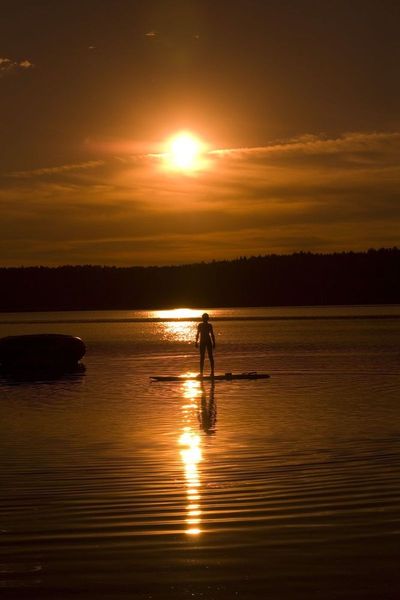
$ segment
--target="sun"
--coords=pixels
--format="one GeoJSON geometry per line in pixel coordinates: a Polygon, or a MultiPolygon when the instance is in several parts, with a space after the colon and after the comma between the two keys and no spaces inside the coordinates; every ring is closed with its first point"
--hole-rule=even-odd
{"type": "Polygon", "coordinates": [[[187,172],[195,171],[201,167],[202,162],[201,158],[204,151],[204,144],[195,136],[189,132],[183,131],[175,135],[169,140],[166,158],[170,168],[187,172]]]}

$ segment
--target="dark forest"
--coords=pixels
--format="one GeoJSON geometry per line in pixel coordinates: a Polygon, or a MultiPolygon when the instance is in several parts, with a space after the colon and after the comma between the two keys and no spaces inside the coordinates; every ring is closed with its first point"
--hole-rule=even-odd
{"type": "Polygon", "coordinates": [[[0,311],[74,310],[171,308],[179,306],[198,307],[267,306],[400,303],[400,250],[396,248],[324,254],[300,252],[290,255],[270,255],[177,266],[145,267],[75,266],[0,268],[0,311]]]}

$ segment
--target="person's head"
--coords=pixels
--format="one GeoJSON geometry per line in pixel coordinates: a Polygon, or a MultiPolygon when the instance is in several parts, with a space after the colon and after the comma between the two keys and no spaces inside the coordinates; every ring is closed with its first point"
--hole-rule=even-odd
{"type": "Polygon", "coordinates": [[[209,316],[208,313],[204,313],[202,316],[202,318],[203,322],[207,322],[209,320],[209,316]]]}

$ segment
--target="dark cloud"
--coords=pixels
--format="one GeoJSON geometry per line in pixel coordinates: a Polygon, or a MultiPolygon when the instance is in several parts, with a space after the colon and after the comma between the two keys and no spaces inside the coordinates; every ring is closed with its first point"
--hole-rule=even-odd
{"type": "Polygon", "coordinates": [[[0,77],[10,74],[17,71],[25,71],[34,67],[33,63],[27,59],[19,60],[15,60],[5,57],[0,57],[0,77]]]}

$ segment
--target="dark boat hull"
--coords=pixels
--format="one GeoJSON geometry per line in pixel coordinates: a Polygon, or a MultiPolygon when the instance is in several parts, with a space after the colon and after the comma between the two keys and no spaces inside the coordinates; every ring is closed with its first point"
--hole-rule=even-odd
{"type": "Polygon", "coordinates": [[[0,363],[3,369],[37,369],[64,368],[74,367],[84,355],[86,351],[85,344],[80,338],[68,335],[60,334],[35,334],[33,335],[25,335],[4,337],[0,339],[0,363]]]}

